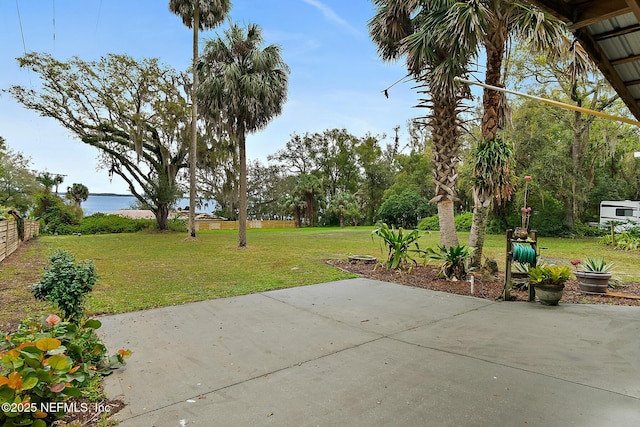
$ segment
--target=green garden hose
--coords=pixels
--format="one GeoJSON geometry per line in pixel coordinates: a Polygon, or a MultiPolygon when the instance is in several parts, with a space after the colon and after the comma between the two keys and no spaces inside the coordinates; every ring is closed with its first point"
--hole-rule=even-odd
{"type": "Polygon", "coordinates": [[[514,244],[512,251],[513,256],[513,260],[519,262],[523,264],[527,263],[531,265],[534,265],[536,258],[536,253],[533,247],[526,245],[518,244],[514,244]]]}

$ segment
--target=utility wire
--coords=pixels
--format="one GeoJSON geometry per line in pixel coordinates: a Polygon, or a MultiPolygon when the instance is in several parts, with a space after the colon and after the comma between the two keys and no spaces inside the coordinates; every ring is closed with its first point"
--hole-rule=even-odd
{"type": "Polygon", "coordinates": [[[399,79],[395,82],[386,88],[381,91],[385,96],[387,98],[389,98],[388,90],[390,89],[397,84],[408,78],[412,78],[411,77],[409,74],[399,79]]]}
{"type": "Polygon", "coordinates": [[[55,49],[56,31],[56,24],[55,15],[56,17],[55,8],[55,0],[52,0],[53,10],[53,33],[54,49],[55,49]]]}
{"type": "Polygon", "coordinates": [[[26,55],[26,46],[24,36],[23,29],[19,7],[18,0],[16,0],[16,6],[19,23],[23,47],[24,54],[26,55]]]}

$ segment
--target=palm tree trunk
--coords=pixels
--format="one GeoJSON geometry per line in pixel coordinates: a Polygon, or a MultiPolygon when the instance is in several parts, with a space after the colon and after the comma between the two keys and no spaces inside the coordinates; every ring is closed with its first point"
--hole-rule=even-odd
{"type": "Polygon", "coordinates": [[[455,188],[457,181],[457,174],[455,169],[458,159],[460,144],[459,138],[460,134],[457,118],[457,101],[454,96],[449,96],[434,93],[432,97],[432,115],[429,123],[433,133],[434,147],[432,153],[432,160],[434,169],[435,196],[430,202],[437,202],[440,231],[440,241],[443,246],[448,248],[459,244],[455,226],[454,215],[455,188]]]}
{"type": "Polygon", "coordinates": [[[193,34],[193,83],[191,92],[192,104],[191,143],[189,155],[190,188],[189,197],[189,235],[192,239],[196,237],[195,224],[195,209],[196,187],[196,162],[197,140],[197,93],[198,77],[197,73],[198,47],[199,10],[199,1],[194,1],[193,34]]]}
{"type": "MultiPolygon", "coordinates": [[[[471,266],[480,268],[489,212],[494,191],[482,191],[478,188],[474,188],[474,204],[472,226],[469,237],[468,246],[475,249],[471,261],[471,266]]],[[[489,29],[485,46],[487,54],[485,81],[488,85],[501,87],[501,76],[506,40],[505,28],[498,26],[489,29]]],[[[498,132],[502,127],[504,120],[502,108],[502,94],[496,90],[484,89],[483,94],[483,115],[481,124],[482,138],[487,141],[495,140],[498,132]]]]}
{"type": "Polygon", "coordinates": [[[454,204],[452,200],[444,199],[437,203],[439,221],[440,235],[440,243],[446,248],[454,247],[459,245],[459,243],[456,232],[454,210],[454,204]]]}
{"type": "Polygon", "coordinates": [[[295,227],[297,228],[301,228],[301,214],[299,208],[296,208],[294,213],[295,227]]]}
{"type": "Polygon", "coordinates": [[[239,184],[239,210],[238,221],[239,221],[238,248],[246,247],[247,244],[246,239],[247,215],[247,177],[246,154],[246,137],[244,128],[240,128],[238,134],[239,160],[240,171],[239,184]]]}
{"type": "Polygon", "coordinates": [[[469,248],[476,248],[472,255],[471,261],[471,265],[478,268],[481,264],[482,258],[482,247],[483,249],[486,233],[486,228],[488,220],[488,215],[490,211],[490,206],[485,206],[481,204],[480,205],[474,206],[472,224],[468,244],[469,248]]]}
{"type": "MultiPolygon", "coordinates": [[[[485,79],[485,83],[492,86],[502,87],[502,67],[506,42],[505,28],[490,28],[488,32],[485,47],[487,54],[485,79]]],[[[503,94],[495,90],[485,88],[483,92],[483,115],[481,125],[482,137],[487,140],[491,140],[495,139],[498,131],[503,128],[504,117],[502,113],[502,104],[503,94]]]]}

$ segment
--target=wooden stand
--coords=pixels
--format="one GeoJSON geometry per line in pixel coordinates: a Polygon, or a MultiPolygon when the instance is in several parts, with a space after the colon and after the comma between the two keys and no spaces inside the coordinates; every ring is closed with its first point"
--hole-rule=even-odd
{"type": "MultiPolygon", "coordinates": [[[[530,231],[527,239],[517,239],[513,238],[513,230],[509,229],[506,233],[506,256],[505,279],[505,283],[503,295],[502,297],[504,301],[510,301],[511,299],[510,292],[512,288],[512,262],[514,261],[513,252],[513,243],[530,244],[536,255],[536,257],[530,266],[535,268],[538,254],[537,241],[537,233],[534,229],[530,231]]],[[[534,287],[529,285],[528,290],[529,293],[528,298],[529,301],[535,301],[535,291],[534,287]]]]}

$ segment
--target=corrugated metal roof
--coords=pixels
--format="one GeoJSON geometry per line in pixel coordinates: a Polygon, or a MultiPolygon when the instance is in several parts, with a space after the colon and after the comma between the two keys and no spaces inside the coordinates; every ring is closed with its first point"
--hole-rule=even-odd
{"type": "Polygon", "coordinates": [[[610,0],[606,1],[590,0],[530,0],[529,2],[550,12],[566,23],[570,29],[581,43],[620,96],[636,119],[640,120],[640,0],[610,0]]]}

